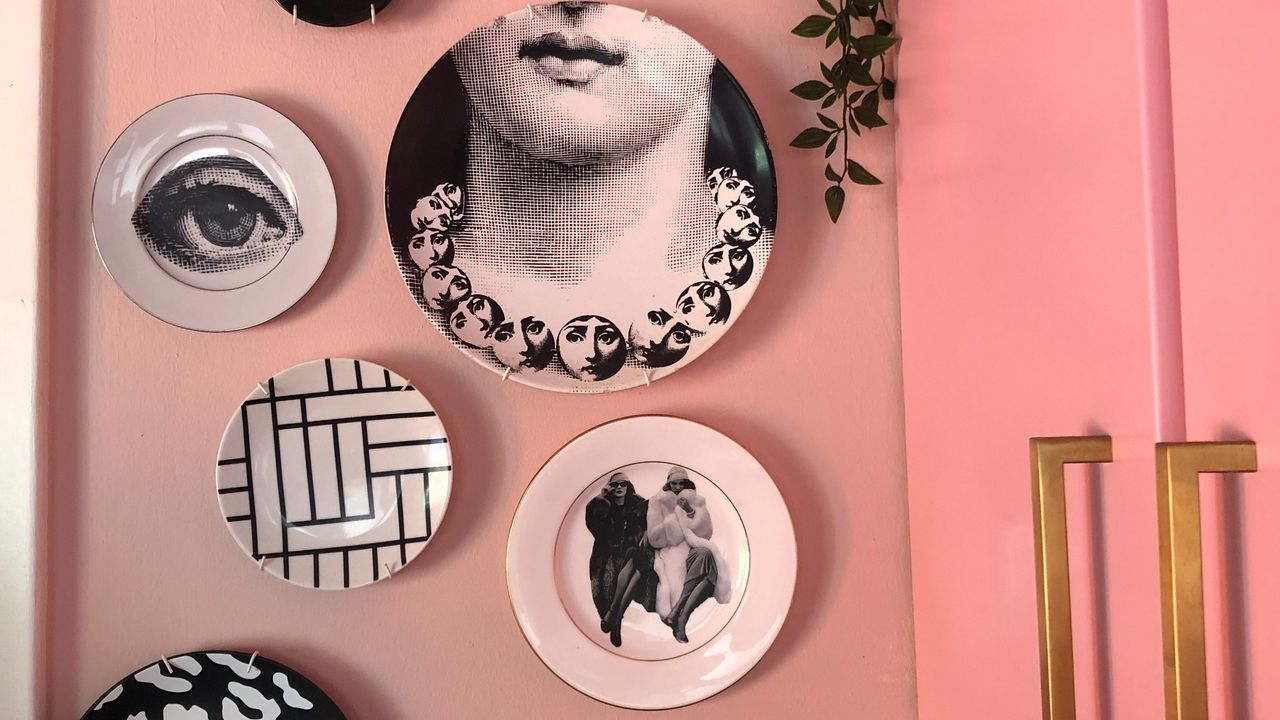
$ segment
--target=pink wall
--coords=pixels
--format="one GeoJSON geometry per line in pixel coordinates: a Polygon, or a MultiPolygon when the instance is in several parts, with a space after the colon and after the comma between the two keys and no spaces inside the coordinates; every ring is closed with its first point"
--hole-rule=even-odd
{"type": "Polygon", "coordinates": [[[291,25],[272,0],[185,2],[166,0],[45,1],[56,8],[52,181],[44,301],[47,476],[45,715],[72,718],[123,673],[162,654],[215,645],[260,651],[307,672],[357,718],[464,717],[600,717],[623,713],[593,702],[556,680],[527,648],[509,609],[503,574],[505,539],[518,496],[539,464],[576,433],[614,417],[650,412],[684,415],[722,429],[751,449],[774,475],[792,510],[800,544],[800,577],[791,618],[762,664],[731,690],[679,714],[706,717],[912,717],[915,706],[890,131],[871,134],[858,153],[888,184],[854,193],[838,230],[823,217],[819,157],[785,146],[811,115],[786,89],[815,73],[820,45],[788,35],[807,4],[746,0],[694,3],[654,0],[647,8],[701,39],[729,65],[753,98],[773,139],[782,203],[779,239],[765,283],[734,331],[697,363],[653,387],[605,397],[565,397],[505,383],[447,345],[411,302],[390,258],[380,207],[385,154],[403,102],[429,65],[465,30],[510,8],[511,2],[398,0],[371,26],[336,31],[291,25]],[[266,102],[288,115],[313,138],[334,172],[340,210],[339,237],[331,264],[311,293],[283,316],[255,329],[224,335],[197,334],[161,324],[131,304],[106,275],[93,250],[87,207],[93,174],[114,136],[137,115],[171,97],[208,90],[238,93],[266,102]],[[295,362],[325,356],[362,356],[398,369],[429,394],[455,435],[456,494],[436,542],[392,582],[353,592],[323,593],[296,588],[254,571],[221,524],[212,476],[217,442],[229,413],[254,383],[295,362]]]}

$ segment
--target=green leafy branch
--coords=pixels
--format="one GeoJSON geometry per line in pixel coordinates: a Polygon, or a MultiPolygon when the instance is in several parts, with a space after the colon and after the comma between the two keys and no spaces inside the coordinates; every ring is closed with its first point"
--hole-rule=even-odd
{"type": "Polygon", "coordinates": [[[845,199],[844,181],[865,185],[877,185],[883,182],[849,156],[849,134],[861,135],[861,128],[872,129],[888,124],[879,114],[880,99],[893,100],[896,90],[894,80],[885,77],[885,55],[900,39],[892,36],[893,24],[881,17],[884,0],[816,0],[823,13],[808,16],[792,30],[793,34],[809,38],[825,38],[825,47],[840,43],[840,56],[830,67],[820,62],[822,78],[803,82],[791,89],[792,93],[806,100],[821,102],[817,116],[820,126],[806,128],[790,142],[793,147],[812,149],[824,148],[825,157],[831,159],[838,147],[842,147],[841,162],[828,160],[824,170],[825,177],[833,183],[825,192],[825,203],[832,222],[838,222],[845,199]],[[855,31],[869,31],[869,34],[857,35],[855,31]]]}

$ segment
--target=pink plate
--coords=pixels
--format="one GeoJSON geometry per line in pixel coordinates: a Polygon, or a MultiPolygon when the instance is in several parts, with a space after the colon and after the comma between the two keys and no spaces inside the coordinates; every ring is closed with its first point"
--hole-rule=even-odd
{"type": "Polygon", "coordinates": [[[507,577],[514,613],[530,645],[549,669],[574,688],[603,702],[633,709],[664,709],[696,703],[730,686],[755,665],[775,638],[790,606],[796,576],[796,537],[784,502],[768,473],[746,450],[729,438],[696,422],[665,416],[642,416],[615,421],[589,431],[570,442],[538,472],[517,509],[508,543],[507,577]]]}

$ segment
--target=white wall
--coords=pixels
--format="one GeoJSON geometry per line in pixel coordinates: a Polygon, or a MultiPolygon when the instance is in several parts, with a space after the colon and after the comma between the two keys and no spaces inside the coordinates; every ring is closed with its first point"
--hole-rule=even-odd
{"type": "Polygon", "coordinates": [[[0,267],[0,503],[4,520],[0,524],[0,660],[0,701],[8,718],[34,718],[37,635],[35,545],[34,379],[36,336],[35,310],[39,213],[40,100],[42,92],[42,4],[40,0],[6,0],[0,6],[0,170],[0,217],[5,219],[4,255],[0,267]]]}

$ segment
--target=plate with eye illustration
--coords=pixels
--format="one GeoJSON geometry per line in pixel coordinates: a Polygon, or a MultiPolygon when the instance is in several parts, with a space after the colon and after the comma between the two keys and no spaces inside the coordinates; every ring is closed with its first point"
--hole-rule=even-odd
{"type": "Polygon", "coordinates": [[[94,185],[92,227],[100,258],[120,289],[140,308],[169,324],[200,331],[231,331],[263,323],[288,309],[310,289],[328,262],[336,232],[336,199],[330,174],[319,152],[302,131],[287,118],[261,103],[233,95],[209,94],[178,98],[152,109],[127,127],[106,154],[94,185]]]}
{"type": "Polygon", "coordinates": [[[211,650],[192,652],[160,658],[126,676],[101,695],[82,716],[82,720],[166,720],[222,718],[272,718],[276,720],[345,720],[346,716],[321,689],[303,675],[277,661],[256,653],[211,650]]]}
{"type": "Polygon", "coordinates": [[[715,430],[687,420],[662,416],[641,416],[611,422],[580,435],[555,454],[534,477],[516,511],[507,547],[507,582],[516,619],[532,649],[552,672],[577,690],[606,703],[633,709],[664,709],[695,703],[728,688],[751,669],[771,644],[787,615],[795,583],[797,546],[787,507],[768,473],[744,448],[715,430]]]}
{"type": "Polygon", "coordinates": [[[258,569],[293,584],[313,589],[336,590],[360,587],[388,579],[412,562],[430,542],[445,514],[452,489],[452,461],[448,437],[434,406],[406,378],[370,361],[345,358],[328,358],[303,363],[281,372],[252,390],[231,415],[219,448],[216,470],[217,498],[222,515],[233,538],[258,569]]]}
{"type": "Polygon", "coordinates": [[[328,27],[341,27],[353,25],[372,20],[374,15],[387,7],[392,0],[275,0],[277,4],[287,12],[295,14],[298,19],[311,24],[328,27]]]}
{"type": "Polygon", "coordinates": [[[742,87],[710,51],[684,32],[651,14],[609,3],[558,2],[523,6],[468,33],[429,69],[405,106],[389,152],[386,179],[386,214],[393,255],[412,298],[447,340],[487,368],[517,382],[559,392],[596,393],[647,385],[690,363],[723,335],[742,313],[762,279],[773,245],[777,214],[775,174],[763,127],[742,87]]]}

